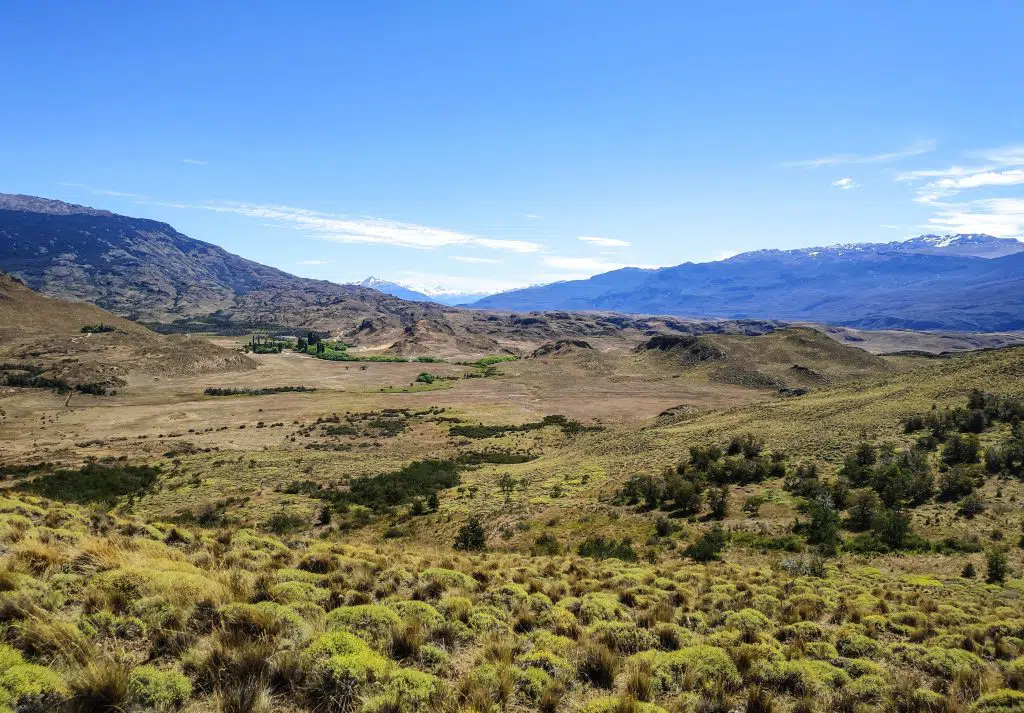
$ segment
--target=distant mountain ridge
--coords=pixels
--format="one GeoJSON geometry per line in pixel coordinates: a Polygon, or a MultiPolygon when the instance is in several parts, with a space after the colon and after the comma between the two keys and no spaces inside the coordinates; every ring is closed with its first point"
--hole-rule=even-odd
{"type": "Polygon", "coordinates": [[[815,257],[828,256],[832,257],[873,254],[918,254],[963,257],[995,258],[1024,252],[1024,243],[1011,238],[998,238],[984,234],[954,234],[940,235],[928,234],[906,240],[883,243],[855,243],[785,250],[761,250],[742,253],[728,259],[735,260],[767,255],[785,255],[815,257]]]}
{"type": "Polygon", "coordinates": [[[420,301],[453,306],[475,301],[487,297],[490,293],[462,293],[438,290],[434,291],[420,291],[398,282],[383,280],[372,276],[353,284],[371,289],[406,300],[415,301],[420,301]]]}
{"type": "Polygon", "coordinates": [[[601,310],[631,313],[683,315],[691,318],[770,319],[818,322],[871,329],[896,328],[978,331],[1004,331],[1024,329],[1024,243],[985,235],[928,235],[897,243],[844,245],[793,250],[766,250],[744,253],[719,262],[686,264],[658,269],[623,268],[584,280],[568,281],[497,294],[472,304],[474,308],[528,310],[601,310]]]}

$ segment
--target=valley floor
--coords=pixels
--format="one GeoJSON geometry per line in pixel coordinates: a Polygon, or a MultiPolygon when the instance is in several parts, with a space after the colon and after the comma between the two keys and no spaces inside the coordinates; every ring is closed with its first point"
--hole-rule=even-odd
{"type": "MultiPolygon", "coordinates": [[[[665,351],[634,351],[612,342],[495,364],[339,362],[293,353],[250,355],[257,368],[195,376],[129,368],[116,395],[58,394],[50,390],[0,387],[0,554],[0,709],[45,710],[59,703],[72,710],[547,711],[826,711],[1024,711],[1024,624],[1019,477],[1012,475],[1020,426],[1011,413],[1024,391],[1024,349],[1005,349],[941,359],[874,356],[821,344],[809,329],[756,337],[717,337],[665,351]],[[950,442],[976,438],[976,460],[952,461],[950,442]],[[206,390],[268,390],[268,394],[211,395],[206,390]],[[858,508],[871,506],[875,519],[855,527],[858,508]],[[984,423],[957,431],[978,410],[984,423]],[[906,477],[898,494],[886,485],[906,477]]],[[[239,340],[213,339],[225,351],[240,346],[239,340]]]]}

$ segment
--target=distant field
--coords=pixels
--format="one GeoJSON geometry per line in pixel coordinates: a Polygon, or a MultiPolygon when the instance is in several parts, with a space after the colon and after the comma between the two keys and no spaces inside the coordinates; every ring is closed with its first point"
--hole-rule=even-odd
{"type": "MultiPolygon", "coordinates": [[[[256,367],[194,374],[125,367],[117,395],[67,397],[50,390],[7,388],[0,395],[0,471],[6,475],[0,504],[1,602],[9,603],[8,657],[32,668],[33,686],[8,689],[23,710],[103,689],[109,679],[130,681],[118,704],[142,711],[159,694],[165,710],[226,711],[222,698],[255,691],[286,711],[538,710],[573,713],[759,711],[961,711],[1014,711],[1024,646],[1019,638],[1024,486],[1015,469],[1013,398],[1024,396],[1024,350],[1006,349],[943,358],[876,356],[807,330],[788,330],[757,337],[709,335],[639,350],[599,339],[496,363],[328,361],[292,352],[248,355],[256,367]],[[976,438],[976,460],[960,464],[950,442],[976,438]],[[872,463],[855,473],[849,464],[857,452],[872,463]]],[[[233,354],[243,340],[219,337],[209,346],[233,354]]]]}

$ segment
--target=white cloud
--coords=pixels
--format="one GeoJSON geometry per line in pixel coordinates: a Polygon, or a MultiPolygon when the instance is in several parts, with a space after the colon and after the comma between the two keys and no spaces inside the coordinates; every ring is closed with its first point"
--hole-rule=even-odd
{"type": "Polygon", "coordinates": [[[330,264],[334,261],[326,260],[311,259],[309,260],[300,260],[295,264],[302,265],[310,266],[325,265],[330,264]]]}
{"type": "Polygon", "coordinates": [[[454,294],[488,294],[527,287],[531,283],[524,281],[495,279],[483,276],[454,276],[442,274],[411,271],[403,271],[401,275],[401,284],[429,295],[454,294]]]}
{"type": "Polygon", "coordinates": [[[852,178],[846,177],[838,180],[834,181],[831,185],[838,188],[842,190],[848,190],[853,189],[859,187],[860,184],[857,184],[852,178]]]}
{"type": "Polygon", "coordinates": [[[1024,238],[1024,198],[990,198],[951,204],[939,204],[936,215],[928,220],[929,227],[944,233],[984,233],[998,237],[1013,238],[1024,238]]]}
{"type": "Polygon", "coordinates": [[[896,175],[895,181],[914,181],[927,178],[936,178],[955,177],[969,175],[980,172],[991,170],[993,167],[987,166],[972,168],[967,168],[960,166],[952,166],[945,169],[937,169],[915,170],[903,172],[896,175]]]}
{"type": "Polygon", "coordinates": [[[958,201],[950,199],[965,191],[980,191],[984,195],[984,189],[1003,188],[1024,184],[1024,146],[1017,145],[966,152],[966,156],[987,162],[983,165],[967,166],[954,165],[944,169],[928,169],[905,172],[897,175],[896,180],[917,184],[914,202],[932,207],[936,213],[928,220],[927,229],[949,232],[985,233],[1000,237],[1019,237],[1024,235],[1024,199],[1016,197],[979,197],[958,201]]]}
{"type": "Polygon", "coordinates": [[[519,253],[538,253],[543,246],[535,242],[486,238],[444,229],[409,223],[371,218],[354,218],[281,205],[265,205],[225,201],[178,207],[189,207],[223,213],[229,213],[272,221],[310,232],[316,238],[335,242],[380,244],[421,249],[434,249],[457,245],[466,245],[519,253]]]}
{"type": "Polygon", "coordinates": [[[499,264],[502,262],[500,259],[471,256],[453,255],[451,259],[461,262],[471,264],[499,264]]]}
{"type": "Polygon", "coordinates": [[[618,239],[608,238],[593,236],[579,236],[578,240],[605,247],[627,247],[632,246],[630,242],[618,239]]]}
{"type": "Polygon", "coordinates": [[[989,186],[999,186],[1014,185],[1024,183],[1024,169],[1015,169],[1006,171],[988,171],[955,177],[948,177],[940,179],[933,184],[938,190],[959,190],[989,186]]]}
{"type": "Polygon", "coordinates": [[[838,154],[819,158],[786,162],[782,166],[813,168],[836,165],[877,163],[888,162],[932,152],[936,146],[936,142],[932,140],[924,140],[915,142],[903,150],[874,154],[856,154],[852,153],[838,154]]]}
{"type": "Polygon", "coordinates": [[[1013,145],[970,152],[966,153],[970,157],[976,157],[994,163],[1006,165],[1020,165],[1024,164],[1024,145],[1013,145]]]}
{"type": "Polygon", "coordinates": [[[136,193],[102,189],[91,189],[91,192],[95,194],[104,195],[114,197],[119,197],[139,199],[143,199],[147,197],[136,193]]]}
{"type": "Polygon", "coordinates": [[[527,213],[529,214],[525,214],[525,218],[537,220],[542,219],[542,216],[537,214],[527,213]]]}
{"type": "Polygon", "coordinates": [[[182,163],[194,165],[208,165],[208,161],[188,158],[182,159],[182,163]]]}
{"type": "Polygon", "coordinates": [[[627,267],[635,267],[643,269],[657,269],[658,265],[629,265],[622,263],[605,261],[599,258],[589,257],[567,257],[551,255],[540,258],[544,266],[558,270],[576,271],[580,274],[592,275],[620,269],[627,267]]]}

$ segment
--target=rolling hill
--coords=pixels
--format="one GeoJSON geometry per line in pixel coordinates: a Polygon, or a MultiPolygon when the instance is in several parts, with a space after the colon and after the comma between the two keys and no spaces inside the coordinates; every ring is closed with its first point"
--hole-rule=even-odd
{"type": "Polygon", "coordinates": [[[90,304],[53,299],[36,293],[12,276],[0,272],[0,370],[0,386],[10,372],[30,373],[71,384],[98,384],[108,387],[123,386],[127,375],[133,371],[162,376],[194,375],[253,369],[256,365],[250,358],[234,350],[215,346],[201,339],[192,339],[186,335],[163,335],[90,304]]]}
{"type": "Polygon", "coordinates": [[[895,328],[993,331],[1024,329],[1024,244],[986,236],[926,236],[904,243],[853,245],[785,251],[769,250],[742,254],[721,262],[684,264],[655,270],[625,268],[583,280],[562,282],[498,294],[473,303],[473,307],[491,309],[540,309],[595,310],[726,318],[765,318],[816,322],[873,329],[895,328]]]}

